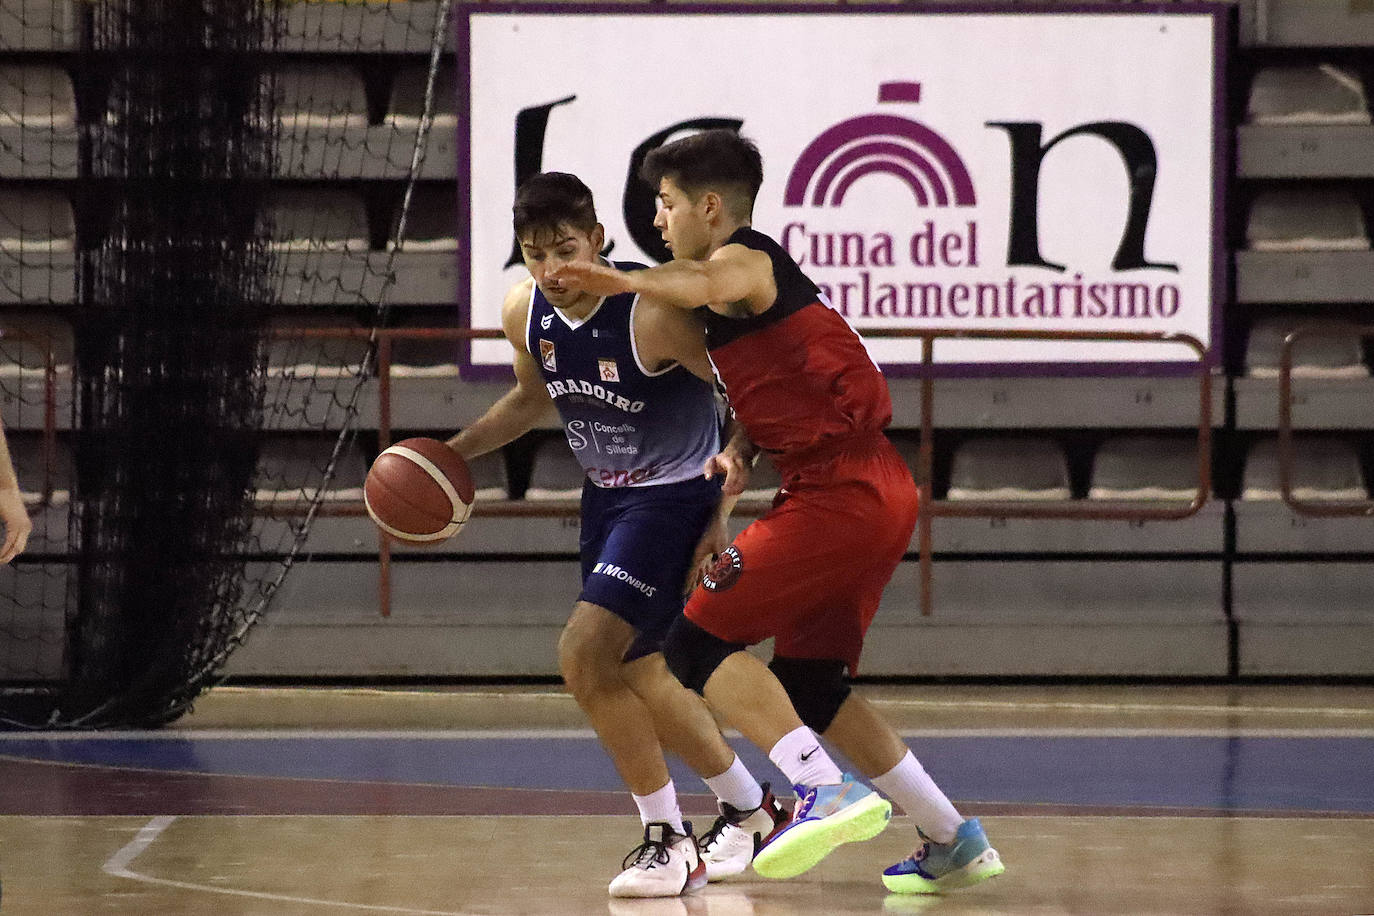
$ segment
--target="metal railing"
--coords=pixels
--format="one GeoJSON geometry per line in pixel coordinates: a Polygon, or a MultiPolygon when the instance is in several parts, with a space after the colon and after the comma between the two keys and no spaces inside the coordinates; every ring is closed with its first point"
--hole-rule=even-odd
{"type": "MultiPolygon", "coordinates": [[[[1205,345],[1190,335],[1164,332],[986,331],[955,329],[871,329],[866,337],[920,339],[922,351],[920,451],[915,475],[923,508],[918,521],[921,614],[929,617],[933,607],[932,582],[933,542],[931,523],[934,517],[1125,520],[1137,521],[1181,519],[1196,514],[1209,499],[1211,488],[1212,379],[1205,345]],[[1196,366],[1199,392],[1197,432],[1197,488],[1189,502],[1144,505],[1131,501],[1070,500],[1045,502],[933,500],[934,341],[941,339],[1006,341],[1127,342],[1186,345],[1198,356],[1196,366]]],[[[274,336],[361,339],[376,339],[377,355],[379,449],[391,445],[392,350],[395,339],[456,340],[504,339],[502,331],[494,329],[437,328],[395,329],[337,328],[279,328],[274,336]]],[[[473,507],[473,517],[548,518],[578,516],[579,502],[575,499],[532,502],[521,500],[480,502],[473,507]]],[[[382,616],[390,616],[391,541],[379,531],[379,600],[382,616]]],[[[367,513],[361,501],[320,504],[317,516],[362,516],[367,513]]],[[[259,509],[266,514],[298,516],[307,514],[311,503],[305,499],[293,504],[276,501],[259,509]]],[[[769,500],[741,500],[736,507],[737,514],[748,517],[764,514],[772,506],[769,500]]]]}

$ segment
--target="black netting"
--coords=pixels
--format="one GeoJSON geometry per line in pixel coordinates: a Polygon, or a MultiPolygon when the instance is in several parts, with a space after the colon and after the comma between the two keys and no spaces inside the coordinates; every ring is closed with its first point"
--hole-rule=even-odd
{"type": "Polygon", "coordinates": [[[249,0],[54,0],[3,5],[0,44],[0,305],[0,404],[22,486],[36,523],[28,552],[0,573],[0,718],[13,727],[147,725],[174,719],[209,684],[263,611],[292,562],[317,507],[362,481],[352,437],[375,360],[368,330],[382,322],[436,105],[450,104],[452,63],[441,54],[448,4],[278,4],[249,0]],[[399,53],[385,73],[361,55],[380,50],[399,53]]]}

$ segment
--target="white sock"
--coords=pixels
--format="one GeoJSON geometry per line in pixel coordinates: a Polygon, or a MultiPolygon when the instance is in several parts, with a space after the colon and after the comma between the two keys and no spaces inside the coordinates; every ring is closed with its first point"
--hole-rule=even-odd
{"type": "Polygon", "coordinates": [[[889,771],[870,780],[876,787],[899,805],[925,834],[937,843],[947,843],[953,840],[963,818],[926,772],[912,752],[908,751],[901,761],[889,771]]]}
{"type": "Polygon", "coordinates": [[[640,813],[642,824],[647,825],[653,822],[666,822],[679,834],[685,834],[683,822],[675,790],[674,784],[671,779],[662,788],[647,796],[632,795],[640,813]]]}
{"type": "Polygon", "coordinates": [[[730,767],[718,775],[703,779],[706,784],[717,797],[721,801],[740,811],[750,811],[759,807],[763,800],[763,791],[760,785],[736,754],[730,767]]]}
{"type": "Polygon", "coordinates": [[[787,777],[793,785],[811,786],[841,783],[842,773],[822,746],[813,731],[806,726],[802,726],[782,737],[769,752],[769,757],[787,777]]]}

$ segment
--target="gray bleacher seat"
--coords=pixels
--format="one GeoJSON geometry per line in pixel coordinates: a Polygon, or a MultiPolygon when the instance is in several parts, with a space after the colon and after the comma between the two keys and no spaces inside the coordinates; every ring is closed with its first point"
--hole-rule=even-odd
{"type": "Polygon", "coordinates": [[[1060,444],[1051,439],[1037,438],[976,438],[961,443],[954,453],[948,499],[953,500],[1062,500],[1072,497],[1065,453],[1060,444]]]}
{"type": "Polygon", "coordinates": [[[0,130],[6,127],[70,129],[75,126],[77,114],[72,80],[66,70],[50,65],[9,65],[0,66],[0,130]]]}
{"type": "Polygon", "coordinates": [[[575,458],[565,439],[561,437],[548,438],[539,445],[535,452],[529,485],[523,497],[528,500],[555,500],[579,498],[587,475],[575,458]]]}
{"type": "Polygon", "coordinates": [[[270,220],[273,244],[281,250],[310,250],[364,252],[369,248],[369,232],[366,208],[361,195],[342,189],[309,189],[305,190],[278,190],[269,197],[265,211],[266,218],[270,220]]]}
{"type": "MultiPolygon", "coordinates": [[[[397,73],[393,83],[385,120],[388,125],[401,129],[414,129],[419,128],[423,112],[429,69],[427,62],[421,65],[403,66],[397,73]]],[[[433,129],[453,131],[458,126],[456,65],[446,61],[440,64],[433,89],[433,129]]]]}
{"type": "Polygon", "coordinates": [[[285,129],[296,131],[306,129],[321,130],[365,129],[369,123],[366,91],[360,72],[345,64],[322,64],[285,65],[274,72],[277,96],[277,117],[285,129]]]}
{"type": "Polygon", "coordinates": [[[751,472],[748,487],[741,495],[742,500],[769,500],[773,499],[782,483],[780,475],[771,459],[765,454],[761,454],[751,472]]]}
{"type": "Polygon", "coordinates": [[[43,435],[37,432],[12,432],[7,437],[22,499],[27,506],[34,507],[41,503],[45,487],[51,484],[52,492],[49,506],[64,506],[68,504],[73,477],[73,460],[69,442],[63,438],[56,439],[50,465],[44,450],[43,435]]]}
{"type": "MultiPolygon", "coordinates": [[[[1363,360],[1361,340],[1358,336],[1342,332],[1334,325],[1331,333],[1305,334],[1294,343],[1292,376],[1319,378],[1362,378],[1369,376],[1369,370],[1363,360]]],[[[1256,378],[1273,378],[1278,376],[1282,343],[1285,337],[1295,327],[1295,321],[1257,321],[1250,330],[1246,354],[1246,375],[1256,378]]],[[[1322,327],[1322,323],[1304,322],[1304,326],[1322,327]]]]}
{"type": "MultiPolygon", "coordinates": [[[[396,337],[392,343],[391,374],[393,378],[455,378],[459,377],[458,362],[463,341],[456,338],[414,338],[396,337]]],[[[457,325],[447,325],[441,327],[453,327],[457,325]]]]}
{"type": "Polygon", "coordinates": [[[260,447],[256,484],[256,498],[259,505],[278,503],[290,504],[315,498],[317,493],[327,502],[353,502],[362,500],[362,487],[367,471],[367,465],[355,441],[346,442],[340,451],[332,478],[325,485],[324,475],[337,439],[332,435],[307,435],[267,436],[260,447]]]}
{"type": "MultiPolygon", "coordinates": [[[[1360,501],[1368,498],[1369,494],[1356,449],[1349,440],[1331,437],[1299,438],[1294,441],[1293,495],[1300,500],[1360,501]]],[[[1277,439],[1263,439],[1254,444],[1247,455],[1243,475],[1242,499],[1249,501],[1281,499],[1277,439]]]]}
{"type": "Polygon", "coordinates": [[[1092,478],[1089,499],[1136,500],[1191,500],[1197,491],[1197,451],[1195,438],[1170,436],[1128,436],[1110,439],[1101,445],[1094,456],[1092,478]]]}
{"type": "Polygon", "coordinates": [[[344,337],[310,336],[294,333],[299,330],[342,328],[350,327],[352,322],[330,316],[279,316],[272,318],[269,324],[273,333],[269,339],[267,373],[271,377],[298,378],[349,378],[361,376],[365,368],[370,345],[366,337],[344,337]]]}
{"type": "Polygon", "coordinates": [[[65,194],[51,189],[32,189],[11,186],[0,186],[0,250],[73,251],[76,239],[75,222],[71,202],[65,194]]]}
{"type": "Polygon", "coordinates": [[[1358,202],[1350,193],[1337,189],[1308,187],[1268,190],[1259,195],[1252,204],[1247,225],[1247,247],[1256,251],[1289,251],[1369,250],[1370,242],[1363,213],[1358,202]]]}
{"type": "MultiPolygon", "coordinates": [[[[458,247],[457,235],[459,218],[457,198],[452,183],[446,183],[437,186],[421,184],[416,186],[413,193],[405,227],[405,236],[401,248],[406,251],[456,251],[458,247]]],[[[399,201],[388,232],[388,250],[393,249],[399,226],[400,205],[399,201]]]]}
{"type": "Polygon", "coordinates": [[[48,348],[51,348],[55,369],[60,373],[70,373],[74,362],[74,347],[73,330],[69,321],[57,315],[23,312],[0,315],[0,377],[8,379],[44,370],[48,348]]]}
{"type": "Polygon", "coordinates": [[[509,498],[509,482],[505,456],[501,449],[467,461],[472,476],[475,489],[475,500],[479,502],[498,500],[505,500],[509,498]]]}
{"type": "Polygon", "coordinates": [[[1303,124],[1369,124],[1371,119],[1364,87],[1359,74],[1349,69],[1328,64],[1303,66],[1266,67],[1256,74],[1250,92],[1248,108],[1248,121],[1253,124],[1274,125],[1303,124]]]}

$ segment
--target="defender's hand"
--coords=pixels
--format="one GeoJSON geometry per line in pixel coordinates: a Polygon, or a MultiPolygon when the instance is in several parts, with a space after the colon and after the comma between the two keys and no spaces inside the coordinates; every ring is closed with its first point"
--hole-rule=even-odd
{"type": "Polygon", "coordinates": [[[704,467],[704,477],[710,479],[719,474],[725,477],[721,494],[725,497],[739,496],[747,487],[751,475],[752,463],[734,450],[728,448],[708,459],[704,467]]]}
{"type": "Polygon", "coordinates": [[[718,554],[728,546],[727,528],[725,519],[717,514],[709,524],[695,549],[684,586],[684,595],[690,594],[702,580],[714,563],[718,554]]]}
{"type": "Polygon", "coordinates": [[[585,292],[600,296],[607,296],[632,291],[629,275],[615,268],[597,263],[577,261],[570,262],[547,274],[545,280],[567,289],[585,292]]]}

